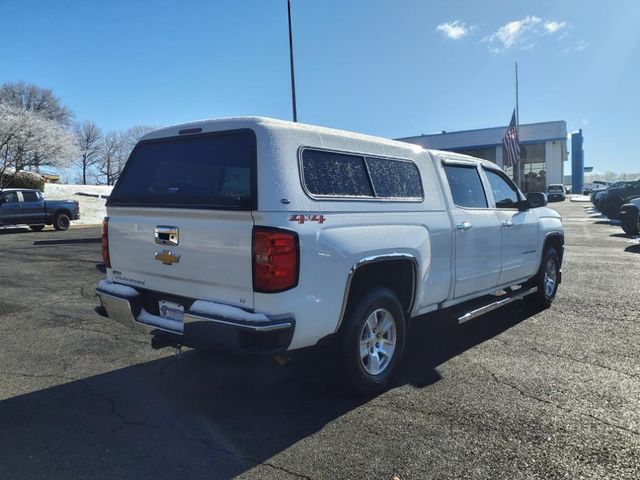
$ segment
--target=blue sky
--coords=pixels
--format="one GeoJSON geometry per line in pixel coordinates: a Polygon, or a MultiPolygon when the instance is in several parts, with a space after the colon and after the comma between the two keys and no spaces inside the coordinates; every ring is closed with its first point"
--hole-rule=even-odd
{"type": "MultiPolygon", "coordinates": [[[[508,123],[514,103],[514,60],[520,64],[520,122],[524,123],[565,119],[569,130],[583,129],[585,137],[585,163],[601,171],[640,171],[637,141],[640,106],[640,1],[616,0],[611,2],[553,1],[292,0],[295,43],[299,121],[390,137],[497,126],[508,123]]],[[[52,89],[75,113],[77,120],[92,119],[104,129],[124,129],[135,124],[163,125],[204,118],[251,114],[291,119],[286,0],[144,1],[59,1],[0,0],[0,82],[22,80],[52,89]]]]}

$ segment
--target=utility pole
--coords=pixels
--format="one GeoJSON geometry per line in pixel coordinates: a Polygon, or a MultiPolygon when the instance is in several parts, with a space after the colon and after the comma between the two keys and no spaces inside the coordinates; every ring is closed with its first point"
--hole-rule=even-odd
{"type": "MultiPolygon", "coordinates": [[[[515,94],[516,96],[515,101],[516,123],[516,128],[518,136],[518,143],[520,138],[519,127],[519,98],[518,75],[518,65],[516,60],[515,65],[515,94]]],[[[517,165],[517,185],[520,190],[522,190],[522,166],[521,155],[519,155],[517,165]]],[[[520,147],[517,148],[520,149],[520,147]]]]}
{"type": "Polygon", "coordinates": [[[293,43],[293,39],[291,19],[291,1],[287,0],[288,12],[289,43],[290,59],[291,82],[292,98],[293,120],[295,122],[297,122],[297,115],[296,96],[295,81],[294,64],[293,43]]]}

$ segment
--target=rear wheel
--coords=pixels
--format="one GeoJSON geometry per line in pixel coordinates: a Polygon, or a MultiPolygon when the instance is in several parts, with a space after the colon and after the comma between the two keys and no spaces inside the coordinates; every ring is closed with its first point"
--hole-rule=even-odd
{"type": "Polygon", "coordinates": [[[29,225],[29,228],[33,231],[37,231],[35,232],[41,231],[44,229],[45,225],[29,225]]]}
{"type": "Polygon", "coordinates": [[[343,379],[349,388],[362,395],[371,395],[382,391],[387,385],[403,353],[405,341],[406,327],[405,314],[397,295],[387,288],[376,287],[354,304],[347,313],[340,342],[341,355],[343,367],[342,371],[343,379]]]}
{"type": "Polygon", "coordinates": [[[544,253],[541,265],[537,274],[532,280],[531,285],[537,287],[537,292],[526,297],[527,301],[533,306],[544,308],[549,308],[556,296],[559,283],[560,275],[560,264],[559,257],[556,251],[553,247],[548,247],[544,253]]]}
{"type": "Polygon", "coordinates": [[[627,235],[639,235],[639,214],[637,209],[632,208],[628,208],[622,216],[622,228],[627,235]]]}
{"type": "Polygon", "coordinates": [[[69,216],[65,213],[59,213],[55,215],[53,225],[55,229],[60,231],[64,231],[68,229],[70,225],[70,220],[69,216]]]}

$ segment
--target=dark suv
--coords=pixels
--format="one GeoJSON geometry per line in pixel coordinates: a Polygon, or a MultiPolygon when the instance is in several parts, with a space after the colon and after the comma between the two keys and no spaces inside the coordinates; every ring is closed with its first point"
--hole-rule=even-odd
{"type": "Polygon", "coordinates": [[[640,197],[640,180],[624,182],[616,186],[609,187],[606,194],[604,194],[597,206],[602,213],[611,219],[620,219],[620,213],[621,207],[632,199],[640,197]]]}

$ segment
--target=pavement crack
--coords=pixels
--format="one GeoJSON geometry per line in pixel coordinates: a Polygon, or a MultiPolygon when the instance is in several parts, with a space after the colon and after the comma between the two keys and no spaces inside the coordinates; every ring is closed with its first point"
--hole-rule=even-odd
{"type": "Polygon", "coordinates": [[[110,413],[120,421],[121,425],[110,430],[112,434],[125,427],[132,426],[163,427],[159,424],[152,424],[143,422],[139,422],[130,420],[118,410],[115,401],[107,395],[93,388],[86,379],[80,379],[80,383],[86,388],[89,393],[99,398],[109,405],[110,409],[110,413]]]}
{"type": "Polygon", "coordinates": [[[514,390],[524,397],[543,403],[569,413],[578,415],[590,418],[602,424],[640,436],[640,432],[634,430],[608,421],[589,413],[580,412],[564,406],[555,403],[527,392],[516,385],[499,378],[496,374],[483,365],[481,367],[490,374],[493,379],[497,384],[505,386],[514,390]]]}
{"type": "MultiPolygon", "coordinates": [[[[239,461],[252,464],[256,466],[260,465],[275,469],[296,477],[307,480],[313,480],[309,477],[266,461],[260,461],[251,457],[237,454],[227,449],[213,445],[206,439],[197,438],[187,434],[173,424],[158,424],[131,420],[124,415],[117,407],[115,400],[91,386],[89,382],[85,379],[80,380],[89,393],[99,398],[108,404],[111,414],[120,421],[120,425],[111,429],[112,434],[129,427],[143,427],[165,429],[172,431],[187,440],[201,444],[211,451],[231,457],[239,461]]],[[[167,364],[172,364],[168,361],[167,364]]]]}
{"type": "Polygon", "coordinates": [[[633,379],[639,379],[638,375],[633,374],[597,363],[589,361],[582,360],[566,355],[545,351],[532,346],[515,344],[506,341],[495,337],[494,340],[513,348],[521,348],[544,355],[565,359],[577,363],[599,368],[612,372],[620,374],[633,379]]]}

